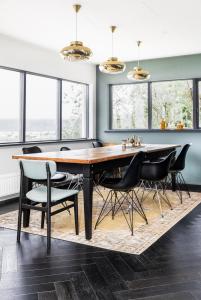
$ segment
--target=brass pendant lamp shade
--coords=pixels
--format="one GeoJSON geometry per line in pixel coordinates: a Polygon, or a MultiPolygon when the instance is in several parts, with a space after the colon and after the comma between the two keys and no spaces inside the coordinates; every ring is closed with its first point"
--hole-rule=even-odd
{"type": "Polygon", "coordinates": [[[138,66],[134,67],[134,69],[129,72],[128,71],[127,78],[130,80],[135,81],[139,81],[148,80],[150,77],[150,73],[146,70],[143,69],[140,65],[139,60],[140,62],[139,56],[139,52],[140,46],[142,42],[141,41],[137,41],[138,49],[138,66]]]}
{"type": "Polygon", "coordinates": [[[77,40],[77,15],[81,7],[82,6],[78,4],[74,4],[73,7],[75,11],[76,15],[76,40],[71,42],[70,45],[63,48],[60,53],[64,58],[64,59],[72,62],[77,61],[79,61],[88,60],[92,54],[92,53],[91,49],[83,45],[83,42],[77,40]]]}
{"type": "Polygon", "coordinates": [[[125,63],[118,60],[118,58],[113,56],[113,50],[114,46],[113,37],[113,33],[115,32],[116,28],[116,26],[111,26],[112,36],[112,57],[111,57],[106,61],[105,61],[99,65],[99,70],[104,73],[109,74],[119,74],[125,71],[126,67],[125,63]]]}

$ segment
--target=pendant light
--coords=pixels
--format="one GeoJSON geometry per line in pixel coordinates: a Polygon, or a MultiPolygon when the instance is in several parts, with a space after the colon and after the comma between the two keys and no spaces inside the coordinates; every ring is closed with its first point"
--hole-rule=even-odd
{"type": "Polygon", "coordinates": [[[127,74],[127,78],[130,80],[135,81],[140,81],[147,80],[151,77],[150,76],[149,72],[145,70],[141,67],[140,66],[140,47],[142,42],[141,41],[137,41],[138,51],[138,65],[132,70],[127,74]]]}
{"type": "Polygon", "coordinates": [[[72,41],[69,46],[64,47],[60,52],[64,59],[72,62],[77,61],[79,61],[88,60],[92,54],[92,52],[90,48],[84,46],[83,43],[83,42],[77,40],[77,15],[81,7],[81,5],[79,4],[74,4],[73,7],[75,11],[76,15],[76,28],[75,41],[72,41]]]}
{"type": "Polygon", "coordinates": [[[114,51],[114,42],[113,35],[116,29],[116,26],[111,26],[112,38],[112,57],[108,59],[108,60],[104,62],[99,65],[99,70],[104,73],[111,74],[117,74],[121,73],[125,71],[126,66],[124,62],[119,61],[117,57],[114,57],[113,53],[114,51]]]}

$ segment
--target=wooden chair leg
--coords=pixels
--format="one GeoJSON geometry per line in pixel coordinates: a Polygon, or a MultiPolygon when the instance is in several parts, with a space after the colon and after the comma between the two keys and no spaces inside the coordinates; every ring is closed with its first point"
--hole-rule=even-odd
{"type": "Polygon", "coordinates": [[[51,249],[51,208],[49,207],[47,207],[47,254],[49,254],[51,249]]]}
{"type": "MultiPolygon", "coordinates": [[[[41,229],[45,228],[44,227],[45,217],[45,211],[43,211],[41,215],[41,229]]],[[[46,203],[42,203],[42,204],[43,209],[46,205],[46,203]]]]}
{"type": "Polygon", "coordinates": [[[22,216],[22,198],[20,195],[19,204],[18,219],[17,235],[17,242],[20,243],[21,230],[22,216]]]}
{"type": "Polygon", "coordinates": [[[79,225],[78,210],[78,199],[77,195],[75,195],[74,202],[74,215],[75,225],[75,229],[76,235],[79,235],[79,225]]]}

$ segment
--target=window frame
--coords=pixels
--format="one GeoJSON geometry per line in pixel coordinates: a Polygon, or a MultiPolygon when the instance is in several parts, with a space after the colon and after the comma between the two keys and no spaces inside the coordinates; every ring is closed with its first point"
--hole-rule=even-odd
{"type": "Polygon", "coordinates": [[[45,144],[71,142],[94,140],[89,138],[89,83],[81,82],[70,80],[63,78],[34,72],[13,68],[10,67],[0,66],[0,69],[11,71],[19,72],[21,76],[20,81],[20,88],[21,92],[20,97],[20,105],[21,111],[20,118],[21,116],[20,123],[19,133],[20,141],[18,142],[12,142],[0,143],[0,147],[13,146],[24,145],[41,144],[45,144]],[[57,85],[58,92],[57,103],[57,138],[52,140],[46,140],[26,141],[26,88],[27,90],[26,79],[27,75],[31,75],[43,77],[57,80],[58,84],[57,85]],[[62,81],[66,81],[85,85],[86,87],[86,111],[85,118],[86,116],[86,138],[72,139],[62,139],[62,81]]]}
{"type": "Polygon", "coordinates": [[[121,83],[109,84],[109,112],[108,129],[104,131],[107,132],[151,132],[161,132],[161,129],[156,129],[152,128],[152,83],[160,82],[181,81],[185,81],[187,80],[192,81],[193,91],[193,103],[192,112],[193,122],[193,126],[192,128],[184,129],[185,130],[169,129],[163,130],[163,132],[182,132],[201,131],[201,124],[199,124],[199,95],[198,90],[199,86],[199,82],[201,82],[201,78],[178,78],[176,79],[167,79],[161,80],[145,81],[137,82],[121,83]],[[113,120],[113,113],[112,106],[113,102],[112,95],[112,90],[113,86],[128,85],[141,84],[143,83],[147,83],[148,87],[148,99],[147,97],[148,105],[148,128],[146,129],[137,129],[139,128],[131,129],[114,129],[112,128],[113,120]]]}

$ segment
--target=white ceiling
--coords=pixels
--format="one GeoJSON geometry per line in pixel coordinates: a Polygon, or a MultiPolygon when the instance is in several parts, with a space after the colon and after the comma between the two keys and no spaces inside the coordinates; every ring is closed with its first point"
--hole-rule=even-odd
{"type": "Polygon", "coordinates": [[[125,61],[131,61],[137,59],[137,51],[136,40],[142,40],[143,42],[141,53],[141,58],[144,59],[201,53],[201,0],[89,0],[0,0],[0,33],[47,48],[58,51],[74,39],[75,25],[75,16],[72,8],[72,4],[80,2],[83,6],[78,17],[79,30],[78,32],[79,40],[83,41],[85,45],[91,48],[93,52],[92,62],[98,63],[111,56],[111,34],[109,30],[109,25],[118,25],[115,35],[115,54],[121,59],[125,61]]]}

